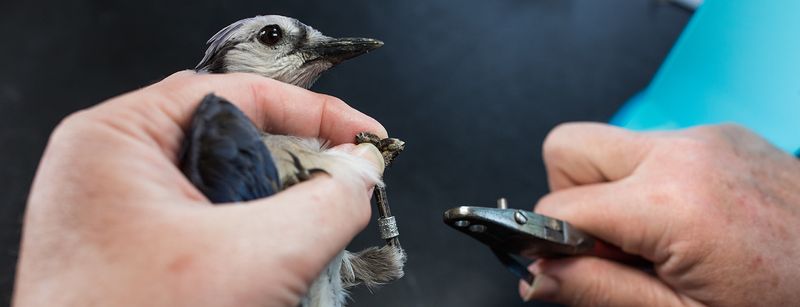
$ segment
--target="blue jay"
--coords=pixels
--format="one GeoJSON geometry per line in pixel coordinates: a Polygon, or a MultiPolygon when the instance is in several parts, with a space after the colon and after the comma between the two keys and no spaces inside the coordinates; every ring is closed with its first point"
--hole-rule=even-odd
{"type": "MultiPolygon", "coordinates": [[[[293,184],[309,179],[313,172],[323,172],[342,178],[369,178],[378,184],[377,190],[384,192],[379,170],[366,161],[326,147],[324,140],[260,132],[239,109],[222,98],[209,94],[203,100],[197,109],[186,135],[181,156],[180,167],[189,180],[214,203],[240,202],[270,196],[293,184]]],[[[240,20],[224,28],[210,38],[205,55],[195,69],[201,73],[250,72],[305,88],[310,87],[323,72],[344,61],[384,45],[381,41],[365,38],[331,38],[295,19],[276,15],[268,15],[240,20]]],[[[381,224],[383,237],[390,243],[382,247],[372,247],[357,253],[343,251],[334,258],[313,283],[300,305],[305,307],[343,306],[347,296],[347,288],[360,284],[373,287],[402,277],[405,254],[396,241],[396,228],[381,224]]],[[[355,142],[371,144],[379,148],[387,165],[403,149],[404,143],[396,139],[380,139],[368,133],[360,133],[355,142]]]]}

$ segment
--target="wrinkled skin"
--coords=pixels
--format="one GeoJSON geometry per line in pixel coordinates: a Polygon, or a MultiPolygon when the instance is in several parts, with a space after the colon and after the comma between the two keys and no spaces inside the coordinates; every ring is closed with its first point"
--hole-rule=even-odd
{"type": "Polygon", "coordinates": [[[385,129],[374,120],[352,109],[340,100],[266,78],[246,74],[198,75],[192,72],[180,72],[154,85],[120,96],[68,117],[53,132],[37,172],[27,206],[14,300],[16,306],[295,306],[312,281],[335,255],[367,224],[370,215],[369,190],[375,182],[344,181],[323,175],[297,185],[277,195],[240,206],[213,206],[189,182],[175,166],[184,130],[200,99],[209,92],[231,99],[259,128],[274,132],[329,139],[335,145],[380,166],[383,158],[373,146],[357,147],[349,143],[358,132],[369,131],[387,137],[385,129]]]}
{"type": "Polygon", "coordinates": [[[585,257],[558,260],[548,259],[535,262],[529,269],[540,276],[536,287],[519,286],[522,298],[548,300],[576,306],[692,306],[700,305],[727,306],[785,306],[800,303],[800,264],[800,162],[743,128],[736,126],[709,126],[673,132],[639,133],[597,124],[568,124],[555,128],[544,142],[544,156],[552,193],[542,198],[535,207],[535,212],[564,219],[631,254],[642,256],[655,264],[655,273],[651,275],[604,259],[585,257]]]}

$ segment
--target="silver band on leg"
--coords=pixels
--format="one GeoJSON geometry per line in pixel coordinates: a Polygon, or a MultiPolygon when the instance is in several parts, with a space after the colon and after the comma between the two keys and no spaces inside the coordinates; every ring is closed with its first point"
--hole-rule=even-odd
{"type": "Polygon", "coordinates": [[[394,216],[387,217],[378,219],[378,224],[381,238],[385,240],[400,236],[399,235],[399,231],[397,226],[396,221],[394,216]]]}

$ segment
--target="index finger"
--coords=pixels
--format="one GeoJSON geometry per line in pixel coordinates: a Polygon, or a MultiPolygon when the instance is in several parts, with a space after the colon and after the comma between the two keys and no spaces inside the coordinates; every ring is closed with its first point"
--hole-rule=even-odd
{"type": "Polygon", "coordinates": [[[356,110],[337,98],[312,92],[302,88],[252,74],[237,73],[227,74],[198,74],[191,71],[182,71],[174,74],[159,82],[144,89],[155,93],[156,99],[149,101],[138,101],[133,103],[147,104],[166,113],[183,128],[187,126],[197,105],[205,95],[212,92],[229,100],[242,110],[260,129],[274,133],[326,139],[334,145],[345,143],[352,143],[356,134],[363,131],[371,132],[381,137],[387,137],[388,133],[376,120],[356,110]]]}
{"type": "Polygon", "coordinates": [[[687,219],[680,211],[676,211],[670,204],[656,201],[633,191],[642,191],[643,187],[624,181],[619,182],[591,184],[568,188],[553,192],[540,199],[533,210],[537,213],[569,222],[571,225],[621,249],[625,253],[641,256],[657,264],[664,260],[664,255],[656,253],[666,250],[659,245],[666,243],[662,240],[671,229],[672,221],[687,219]]]}

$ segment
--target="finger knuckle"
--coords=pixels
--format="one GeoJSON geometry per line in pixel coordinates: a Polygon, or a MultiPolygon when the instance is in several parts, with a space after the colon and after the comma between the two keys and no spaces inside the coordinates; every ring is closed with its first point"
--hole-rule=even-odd
{"type": "Polygon", "coordinates": [[[580,123],[562,123],[553,128],[547,135],[543,143],[543,157],[546,162],[552,162],[560,160],[564,157],[572,135],[583,133],[587,127],[586,124],[580,123]]]}
{"type": "Polygon", "coordinates": [[[261,79],[253,81],[249,85],[250,91],[253,99],[249,99],[252,101],[265,101],[265,97],[271,97],[275,94],[273,80],[269,79],[261,79]]]}
{"type": "Polygon", "coordinates": [[[53,132],[53,136],[60,135],[64,133],[73,131],[87,127],[91,122],[96,120],[97,115],[93,111],[89,110],[82,110],[73,113],[67,116],[60,121],[56,126],[53,132]]]}
{"type": "Polygon", "coordinates": [[[710,145],[709,138],[699,137],[706,132],[698,130],[694,133],[689,135],[682,135],[675,138],[670,138],[668,142],[665,143],[666,147],[670,147],[675,149],[676,151],[689,153],[698,152],[704,151],[709,149],[710,145]]]}
{"type": "Polygon", "coordinates": [[[622,129],[604,124],[588,122],[573,122],[559,124],[550,131],[543,142],[543,155],[545,162],[557,161],[566,157],[572,147],[574,147],[576,140],[585,139],[589,135],[614,135],[624,131],[622,129]]]}
{"type": "Polygon", "coordinates": [[[556,145],[560,144],[561,140],[565,138],[569,138],[569,136],[581,133],[589,129],[590,124],[584,123],[562,123],[555,126],[548,134],[545,139],[545,144],[549,144],[556,145]]]}
{"type": "Polygon", "coordinates": [[[721,145],[725,144],[725,145],[734,143],[737,139],[748,138],[755,136],[753,132],[744,126],[734,123],[723,123],[725,124],[699,126],[686,130],[687,134],[694,137],[705,140],[710,143],[721,145]]]}
{"type": "Polygon", "coordinates": [[[727,132],[744,133],[748,133],[751,131],[745,127],[744,126],[737,123],[723,123],[715,126],[721,131],[727,132]]]}
{"type": "Polygon", "coordinates": [[[713,165],[719,158],[720,151],[718,145],[707,138],[687,137],[681,137],[669,139],[669,141],[661,144],[662,161],[674,161],[681,166],[680,170],[690,170],[685,167],[692,167],[689,169],[700,170],[706,170],[711,169],[713,165]]]}
{"type": "Polygon", "coordinates": [[[686,131],[686,137],[694,140],[698,143],[702,145],[709,146],[718,146],[726,144],[728,142],[728,138],[727,138],[723,128],[718,125],[713,126],[701,126],[690,129],[686,131]]]}
{"type": "Polygon", "coordinates": [[[693,187],[697,188],[698,186],[710,181],[709,176],[714,176],[716,172],[719,161],[722,154],[715,145],[704,140],[693,138],[680,138],[675,139],[668,143],[664,144],[665,149],[661,154],[663,155],[658,159],[670,167],[664,167],[663,170],[670,180],[662,182],[659,186],[659,188],[654,190],[669,193],[683,190],[693,187]]]}
{"type": "Polygon", "coordinates": [[[81,110],[70,114],[63,118],[56,127],[57,128],[68,127],[77,124],[81,123],[87,120],[91,117],[91,111],[85,110],[81,110]]]}
{"type": "Polygon", "coordinates": [[[726,123],[718,126],[718,134],[720,135],[720,139],[724,141],[727,146],[732,147],[736,146],[736,144],[752,142],[755,143],[760,143],[764,140],[754,132],[748,128],[739,124],[733,123],[726,123]]]}
{"type": "Polygon", "coordinates": [[[170,83],[171,82],[176,82],[184,80],[188,78],[195,77],[201,77],[206,75],[204,74],[199,74],[192,70],[182,70],[173,73],[162,80],[162,82],[170,83]]]}
{"type": "Polygon", "coordinates": [[[317,94],[319,98],[325,106],[327,108],[333,107],[334,108],[343,107],[348,105],[341,99],[334,96],[323,94],[317,94]]]}
{"type": "Polygon", "coordinates": [[[275,80],[263,78],[258,78],[249,83],[249,89],[252,97],[243,101],[238,103],[238,106],[243,109],[252,111],[255,117],[261,121],[256,123],[264,129],[268,129],[274,124],[266,119],[279,122],[277,125],[284,125],[281,122],[286,120],[285,113],[267,114],[268,110],[285,110],[279,105],[287,103],[284,98],[285,91],[280,88],[283,84],[275,80]]]}

